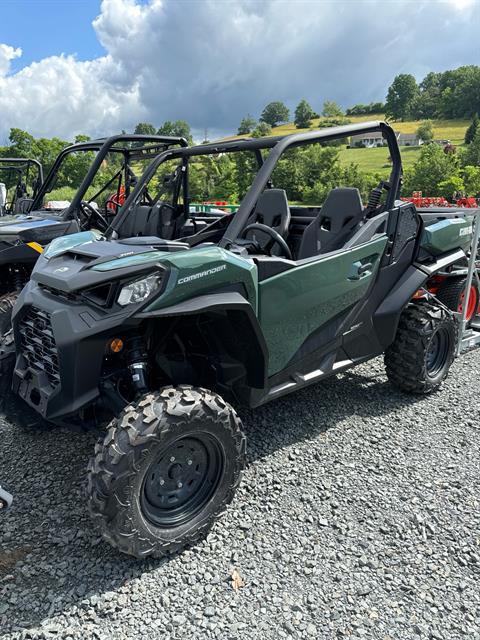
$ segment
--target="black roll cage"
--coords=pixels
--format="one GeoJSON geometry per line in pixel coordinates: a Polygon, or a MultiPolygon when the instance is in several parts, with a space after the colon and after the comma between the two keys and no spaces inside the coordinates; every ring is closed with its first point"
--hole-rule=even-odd
{"type": "Polygon", "coordinates": [[[392,164],[388,185],[386,204],[387,209],[393,208],[395,200],[399,197],[402,174],[402,165],[400,152],[394,131],[389,124],[383,121],[371,121],[363,123],[352,124],[284,136],[233,140],[164,151],[147,168],[105,233],[106,237],[117,237],[117,232],[125,219],[133,210],[137,200],[142,195],[144,187],[152,178],[160,164],[171,159],[182,158],[184,170],[185,199],[184,203],[185,215],[189,213],[189,204],[187,178],[188,172],[188,158],[203,155],[214,155],[242,151],[251,151],[255,153],[260,166],[257,174],[219,243],[219,247],[228,247],[240,236],[259,197],[265,188],[278,161],[284,152],[288,149],[366,133],[381,132],[388,145],[392,164]],[[272,149],[263,161],[261,153],[262,149],[272,149]]]}
{"type": "Polygon", "coordinates": [[[27,174],[31,166],[35,167],[37,171],[37,182],[39,186],[43,183],[43,168],[41,164],[38,160],[31,158],[22,158],[0,157],[0,167],[0,171],[14,171],[22,175],[26,172],[27,174]],[[5,163],[8,166],[1,166],[5,163]]]}
{"type": "Polygon", "coordinates": [[[103,138],[81,142],[68,146],[60,152],[45,179],[33,202],[31,209],[33,211],[42,209],[44,197],[53,184],[59,168],[65,157],[72,153],[80,151],[92,151],[97,152],[95,157],[70,204],[62,213],[62,217],[66,219],[70,218],[78,208],[84,196],[97,172],[108,153],[112,152],[121,153],[128,162],[139,160],[152,160],[173,146],[188,147],[186,138],[180,137],[135,134],[121,134],[103,138]],[[115,146],[123,143],[131,143],[129,142],[139,143],[138,146],[129,147],[115,146]]]}

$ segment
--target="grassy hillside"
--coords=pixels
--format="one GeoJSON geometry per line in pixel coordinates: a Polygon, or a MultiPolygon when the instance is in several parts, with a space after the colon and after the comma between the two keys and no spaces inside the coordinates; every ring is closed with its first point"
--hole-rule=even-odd
{"type": "MultiPolygon", "coordinates": [[[[432,121],[435,139],[449,139],[454,144],[459,144],[463,142],[466,129],[470,123],[468,120],[437,120],[432,121]]],[[[403,133],[414,133],[422,121],[407,121],[405,122],[397,122],[391,123],[394,129],[403,133]]],[[[308,129],[297,129],[293,122],[276,127],[272,129],[272,135],[285,135],[302,131],[307,131],[308,129]]],[[[382,114],[373,114],[366,116],[348,116],[349,120],[353,123],[363,122],[369,120],[380,120],[386,117],[382,114]]],[[[312,125],[310,129],[315,129],[319,127],[319,123],[323,118],[312,119],[312,125]]]]}
{"type": "MultiPolygon", "coordinates": [[[[362,171],[389,173],[389,168],[387,164],[388,152],[385,148],[361,149],[349,149],[341,147],[340,154],[342,161],[356,163],[362,171]]],[[[435,139],[449,139],[455,146],[463,143],[465,132],[470,123],[468,120],[436,120],[432,121],[435,139]]],[[[308,129],[297,129],[293,122],[281,125],[272,129],[272,135],[284,135],[317,129],[322,118],[312,119],[312,126],[308,129]]],[[[415,161],[421,147],[401,147],[401,151],[404,168],[408,169],[415,161]]],[[[402,133],[415,133],[421,121],[392,122],[393,129],[402,133]]],[[[367,116],[349,116],[349,120],[353,123],[364,122],[370,120],[382,120],[385,116],[381,114],[372,114],[367,116]]],[[[229,139],[246,136],[233,136],[229,139]]]]}

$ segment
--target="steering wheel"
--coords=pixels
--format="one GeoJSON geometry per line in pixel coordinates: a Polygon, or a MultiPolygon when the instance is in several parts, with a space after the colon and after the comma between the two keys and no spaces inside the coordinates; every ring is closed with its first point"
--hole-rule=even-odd
{"type": "Polygon", "coordinates": [[[82,225],[83,228],[90,227],[92,226],[92,220],[95,219],[100,223],[100,230],[104,231],[108,228],[109,224],[103,215],[88,202],[82,200],[80,203],[80,208],[85,217],[85,221],[82,225]]]}
{"type": "Polygon", "coordinates": [[[284,239],[276,230],[261,223],[252,223],[245,228],[241,234],[241,238],[246,238],[248,232],[256,230],[263,232],[270,236],[270,241],[262,248],[271,256],[271,249],[276,243],[281,248],[282,252],[287,259],[292,260],[292,255],[289,247],[284,239]]]}

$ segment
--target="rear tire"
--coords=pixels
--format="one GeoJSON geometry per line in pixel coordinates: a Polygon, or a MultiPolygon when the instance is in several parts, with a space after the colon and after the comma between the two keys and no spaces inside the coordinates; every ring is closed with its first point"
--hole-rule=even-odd
{"type": "Polygon", "coordinates": [[[447,375],[454,358],[458,334],[458,326],[453,317],[443,307],[424,301],[410,304],[402,313],[394,342],[385,352],[385,363],[387,376],[394,385],[407,392],[419,394],[428,394],[438,389],[447,375]]]}
{"type": "Polygon", "coordinates": [[[11,320],[13,307],[18,297],[19,293],[17,292],[10,292],[0,296],[0,335],[4,334],[11,329],[11,320]]]}
{"type": "MultiPolygon", "coordinates": [[[[466,278],[462,277],[456,277],[445,280],[439,288],[436,296],[443,304],[453,311],[462,313],[465,292],[466,278]]],[[[472,282],[466,320],[466,326],[469,326],[472,320],[477,313],[479,304],[479,293],[477,288],[472,282]]]]}
{"type": "Polygon", "coordinates": [[[218,395],[207,390],[188,386],[179,386],[147,394],[134,406],[128,406],[111,424],[104,439],[98,442],[88,467],[87,490],[90,512],[105,539],[121,551],[138,558],[166,556],[194,544],[205,537],[214,522],[230,503],[239,484],[245,461],[246,440],[241,428],[241,422],[233,408],[218,395]]]}

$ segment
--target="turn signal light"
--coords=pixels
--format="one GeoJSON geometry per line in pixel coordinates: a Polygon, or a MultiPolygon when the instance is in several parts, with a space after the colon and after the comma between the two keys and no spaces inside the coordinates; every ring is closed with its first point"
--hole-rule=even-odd
{"type": "Polygon", "coordinates": [[[119,338],[115,338],[111,340],[110,345],[110,350],[114,353],[118,353],[122,351],[124,345],[123,341],[119,338]]]}

